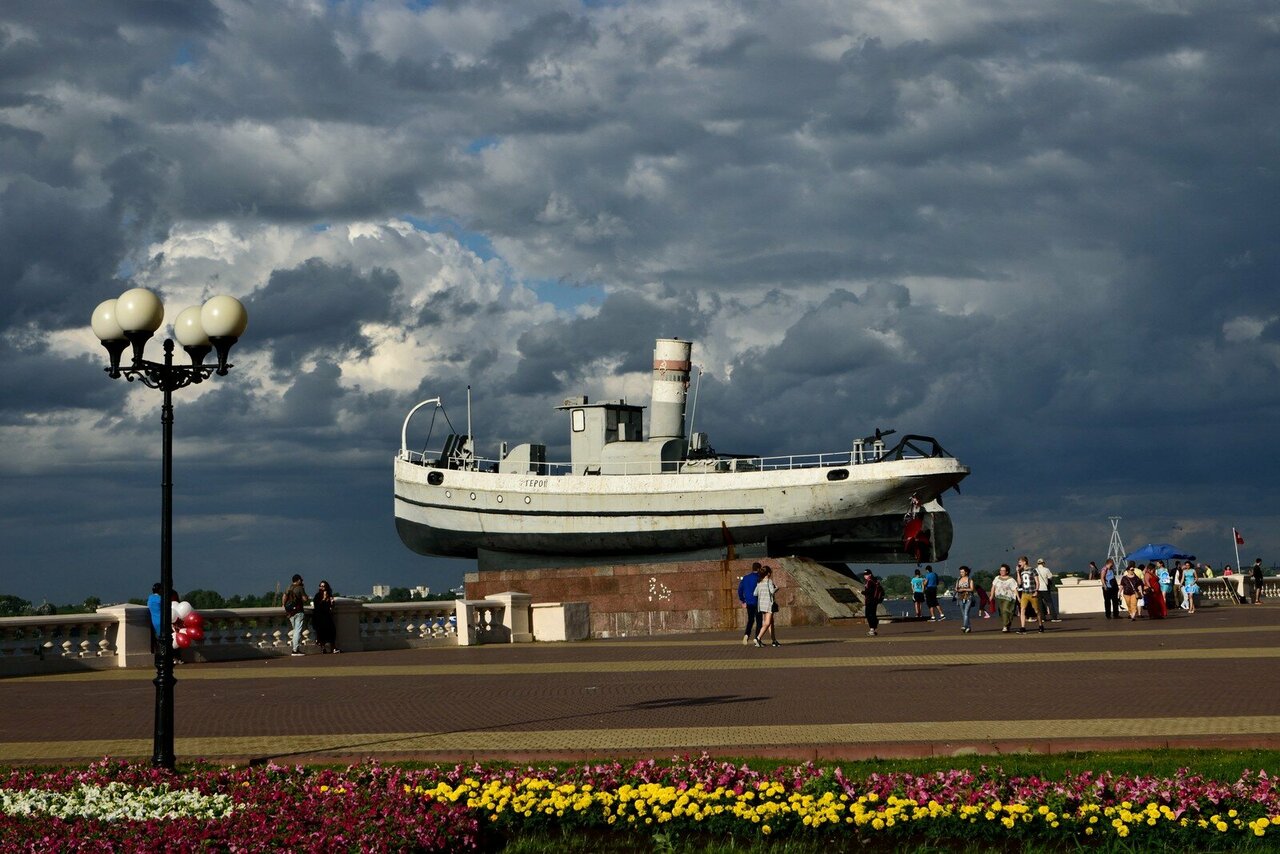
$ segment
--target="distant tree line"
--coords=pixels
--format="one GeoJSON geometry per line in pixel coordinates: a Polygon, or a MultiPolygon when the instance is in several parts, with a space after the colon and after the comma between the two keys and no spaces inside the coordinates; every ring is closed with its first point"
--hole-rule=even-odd
{"type": "Polygon", "coordinates": [[[36,605],[27,600],[14,595],[0,594],[0,617],[33,616],[48,616],[56,614],[94,613],[101,603],[99,598],[92,596],[86,598],[83,602],[55,605],[46,601],[36,605]]]}

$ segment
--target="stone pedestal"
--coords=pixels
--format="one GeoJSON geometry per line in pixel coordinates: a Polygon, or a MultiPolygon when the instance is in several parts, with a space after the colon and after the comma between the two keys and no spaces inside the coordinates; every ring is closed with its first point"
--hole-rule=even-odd
{"type": "Polygon", "coordinates": [[[151,646],[152,631],[150,609],[146,606],[122,604],[97,608],[97,613],[112,615],[116,621],[116,632],[115,645],[119,667],[144,667],[155,662],[155,658],[151,646]]]}
{"type": "Polygon", "coordinates": [[[353,652],[363,651],[364,647],[360,627],[362,615],[362,603],[356,599],[344,597],[336,597],[332,606],[332,610],[335,626],[335,648],[342,651],[353,652]]]}
{"type": "Polygon", "coordinates": [[[503,625],[506,629],[507,641],[513,643],[532,643],[533,635],[530,629],[532,596],[526,593],[511,591],[488,595],[487,599],[500,602],[504,605],[503,625]]]}
{"type": "Polygon", "coordinates": [[[1059,578],[1056,593],[1059,614],[1066,615],[1101,614],[1104,610],[1102,587],[1102,581],[1069,577],[1059,578]]]}
{"type": "Polygon", "coordinates": [[[584,640],[590,637],[590,614],[588,602],[568,602],[566,603],[538,603],[531,606],[531,624],[534,640],[538,642],[558,642],[584,640]]]}
{"type": "MultiPolygon", "coordinates": [[[[752,568],[753,558],[628,565],[609,565],[489,571],[468,573],[465,580],[467,599],[493,599],[512,591],[529,594],[535,602],[584,602],[588,604],[591,636],[600,638],[706,631],[743,630],[746,612],[737,599],[738,582],[752,568]]],[[[779,585],[777,622],[779,626],[824,624],[832,619],[861,617],[861,583],[805,558],[762,558],[759,562],[774,568],[774,580],[779,585]]]]}

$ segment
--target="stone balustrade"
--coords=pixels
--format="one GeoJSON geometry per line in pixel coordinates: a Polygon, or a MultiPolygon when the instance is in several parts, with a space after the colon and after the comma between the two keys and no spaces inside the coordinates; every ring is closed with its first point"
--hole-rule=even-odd
{"type": "MultiPolygon", "coordinates": [[[[1103,601],[1100,581],[1075,578],[1061,578],[1056,592],[1059,609],[1065,615],[1103,613],[1103,601]]],[[[1235,604],[1241,599],[1247,602],[1252,601],[1254,586],[1252,578],[1244,573],[1225,577],[1201,578],[1196,580],[1200,591],[1196,596],[1197,608],[1204,604],[1235,604]]],[[[1280,576],[1264,577],[1263,596],[1268,599],[1280,597],[1280,576]]],[[[1183,595],[1180,589],[1174,589],[1169,607],[1180,607],[1183,595]]]]}
{"type": "Polygon", "coordinates": [[[0,673],[51,672],[93,668],[117,667],[118,650],[117,645],[119,621],[112,615],[100,612],[93,614],[0,618],[0,673]]]}
{"type": "MultiPolygon", "coordinates": [[[[346,598],[336,598],[333,608],[337,649],[349,652],[483,644],[586,639],[583,628],[586,603],[551,603],[538,607],[542,638],[533,634],[533,606],[529,594],[507,592],[482,600],[424,601],[401,603],[368,603],[346,598]]],[[[136,605],[115,605],[99,608],[95,614],[0,618],[0,676],[114,667],[154,667],[149,609],[136,605]]],[[[184,660],[196,662],[276,657],[290,654],[290,624],[281,607],[202,610],[204,637],[179,653],[184,660]]],[[[302,645],[305,652],[319,652],[309,618],[303,630],[302,645]]]]}

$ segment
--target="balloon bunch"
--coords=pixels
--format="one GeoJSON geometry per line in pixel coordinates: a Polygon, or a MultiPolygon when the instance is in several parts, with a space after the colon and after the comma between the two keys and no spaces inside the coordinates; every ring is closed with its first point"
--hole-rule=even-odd
{"type": "Polygon", "coordinates": [[[172,643],[175,648],[184,649],[190,646],[193,642],[202,640],[204,636],[204,619],[193,607],[189,602],[182,601],[171,603],[171,614],[174,628],[172,643]]]}

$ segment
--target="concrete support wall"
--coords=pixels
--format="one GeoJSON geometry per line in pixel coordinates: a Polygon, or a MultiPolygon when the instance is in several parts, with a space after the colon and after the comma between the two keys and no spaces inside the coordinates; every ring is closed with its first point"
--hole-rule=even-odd
{"type": "MultiPolygon", "coordinates": [[[[589,607],[590,635],[600,638],[743,629],[746,615],[737,598],[738,582],[752,568],[753,559],[704,561],[476,572],[466,575],[467,599],[493,599],[507,590],[527,593],[537,602],[584,601],[589,607]]],[[[767,558],[759,561],[773,568],[775,581],[779,585],[777,624],[783,626],[823,624],[833,619],[861,616],[861,583],[803,558],[767,558]]]]}

